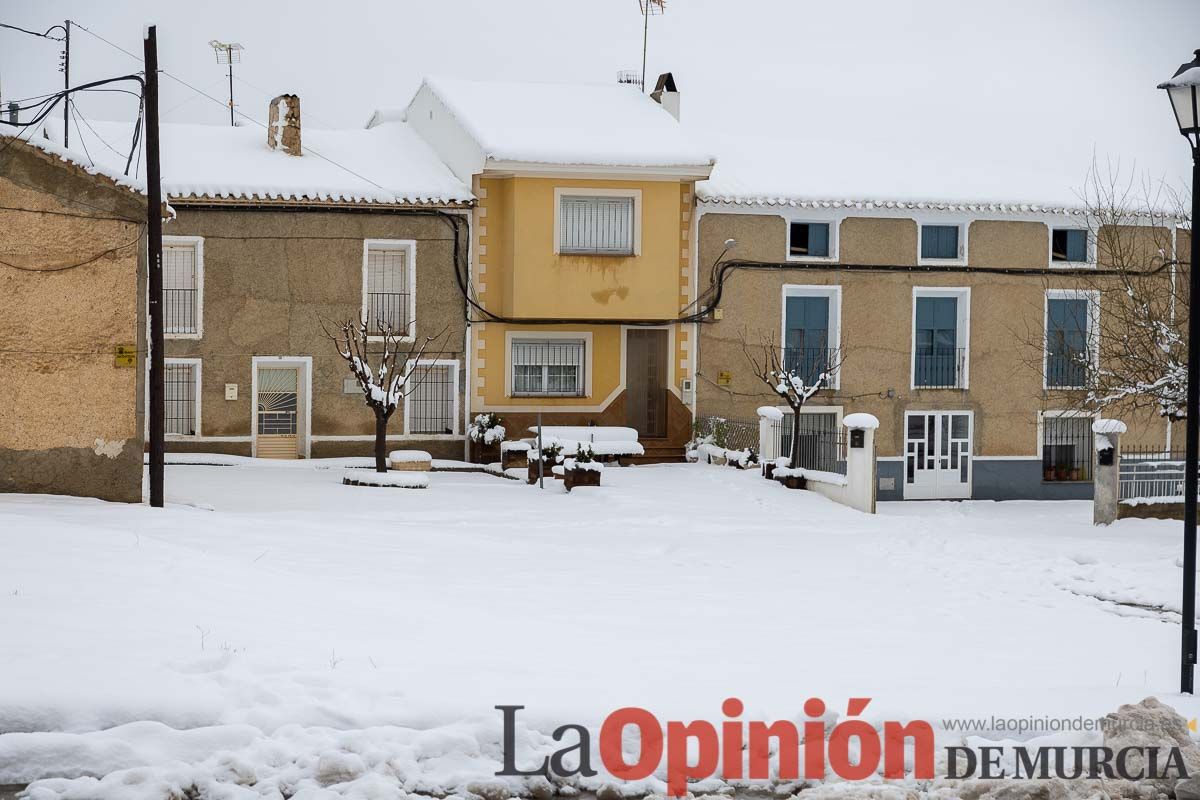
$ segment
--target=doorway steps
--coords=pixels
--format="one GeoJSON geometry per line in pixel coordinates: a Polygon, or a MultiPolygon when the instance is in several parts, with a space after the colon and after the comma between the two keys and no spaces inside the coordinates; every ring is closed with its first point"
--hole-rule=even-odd
{"type": "Polygon", "coordinates": [[[641,443],[645,452],[640,456],[625,456],[620,458],[621,464],[633,464],[684,463],[686,460],[684,447],[667,443],[666,440],[642,439],[641,443]]]}

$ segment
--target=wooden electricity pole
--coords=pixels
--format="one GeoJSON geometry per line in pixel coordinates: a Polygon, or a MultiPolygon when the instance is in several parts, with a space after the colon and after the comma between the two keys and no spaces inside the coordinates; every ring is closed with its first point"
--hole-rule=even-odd
{"type": "Polygon", "coordinates": [[[156,26],[147,26],[144,35],[145,87],[145,109],[148,207],[148,310],[150,326],[149,413],[149,461],[150,505],[160,509],[164,504],[165,379],[162,256],[162,213],[161,204],[158,72],[156,26]]]}

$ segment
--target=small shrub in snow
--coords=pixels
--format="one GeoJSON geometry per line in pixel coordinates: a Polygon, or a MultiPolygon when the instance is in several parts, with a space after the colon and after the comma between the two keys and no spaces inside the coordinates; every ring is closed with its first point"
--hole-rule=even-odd
{"type": "Polygon", "coordinates": [[[578,447],[576,455],[572,458],[565,459],[564,464],[565,469],[569,471],[590,471],[599,472],[603,470],[603,464],[595,459],[595,455],[591,445],[582,442],[578,447]]]}
{"type": "Polygon", "coordinates": [[[556,441],[551,440],[544,443],[541,451],[534,450],[530,451],[531,458],[540,458],[544,462],[552,464],[560,463],[563,459],[563,448],[561,444],[556,441]]]}
{"type": "Polygon", "coordinates": [[[473,442],[487,446],[499,444],[504,440],[506,433],[502,418],[494,412],[486,412],[476,416],[468,428],[468,436],[473,442]]]}

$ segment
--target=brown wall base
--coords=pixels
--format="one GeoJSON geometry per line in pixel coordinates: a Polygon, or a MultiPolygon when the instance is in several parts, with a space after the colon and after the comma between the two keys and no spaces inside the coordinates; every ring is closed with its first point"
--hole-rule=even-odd
{"type": "MultiPolygon", "coordinates": [[[[415,440],[388,441],[388,450],[422,450],[430,453],[433,458],[459,460],[464,458],[463,440],[415,440]]],[[[211,453],[251,457],[252,446],[250,442],[206,442],[166,441],[166,451],[170,453],[211,453]]],[[[311,444],[311,454],[313,458],[324,458],[374,455],[374,441],[316,441],[311,444]]]]}
{"type": "Polygon", "coordinates": [[[1149,519],[1164,519],[1183,520],[1184,503],[1162,503],[1131,505],[1122,503],[1118,504],[1118,519],[1132,518],[1149,519]]]}
{"type": "Polygon", "coordinates": [[[97,498],[108,501],[138,503],[142,502],[143,453],[139,442],[129,442],[114,459],[85,448],[53,448],[46,450],[16,450],[0,448],[0,492],[59,494],[97,498]]]}

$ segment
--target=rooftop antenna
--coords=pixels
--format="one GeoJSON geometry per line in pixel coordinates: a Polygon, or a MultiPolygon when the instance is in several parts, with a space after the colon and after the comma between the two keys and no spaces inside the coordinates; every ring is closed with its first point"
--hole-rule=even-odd
{"type": "Polygon", "coordinates": [[[229,96],[230,122],[231,126],[235,126],[234,109],[233,76],[233,64],[241,62],[241,55],[244,48],[238,43],[223,43],[215,39],[208,42],[214,51],[218,64],[228,65],[229,83],[229,96]]]}
{"type": "Polygon", "coordinates": [[[641,74],[641,88],[645,92],[646,64],[647,56],[648,26],[650,16],[665,14],[665,4],[666,0],[639,0],[639,6],[644,19],[643,42],[643,60],[641,74]]]}

